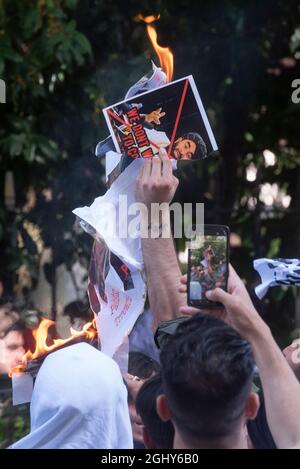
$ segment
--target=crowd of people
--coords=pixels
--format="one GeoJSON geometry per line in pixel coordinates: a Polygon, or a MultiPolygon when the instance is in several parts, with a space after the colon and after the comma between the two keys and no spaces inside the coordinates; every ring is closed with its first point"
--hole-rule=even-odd
{"type": "MultiPolygon", "coordinates": [[[[123,378],[115,361],[88,344],[76,344],[50,354],[43,363],[35,381],[31,404],[31,429],[29,434],[14,444],[11,448],[157,448],[170,449],[227,448],[300,448],[300,339],[294,342],[282,352],[276,343],[268,326],[258,314],[238,273],[230,266],[227,292],[219,287],[206,292],[206,297],[223,305],[221,309],[200,311],[187,305],[187,278],[180,272],[173,240],[169,238],[143,238],[142,243],[150,307],[153,317],[153,323],[146,333],[155,336],[155,342],[159,347],[158,359],[138,351],[130,352],[128,373],[123,378]]],[[[150,206],[153,201],[170,203],[179,184],[172,171],[172,165],[165,151],[160,151],[160,156],[146,160],[137,179],[136,200],[150,206]]],[[[210,267],[200,263],[200,269],[210,267]]]]}

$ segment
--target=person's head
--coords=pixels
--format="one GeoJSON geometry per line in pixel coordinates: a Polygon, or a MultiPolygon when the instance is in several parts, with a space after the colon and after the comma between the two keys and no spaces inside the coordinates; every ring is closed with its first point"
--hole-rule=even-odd
{"type": "Polygon", "coordinates": [[[296,339],[288,346],[283,350],[283,353],[287,361],[294,372],[298,380],[300,381],[300,338],[296,339]]]}
{"type": "MultiPolygon", "coordinates": [[[[150,357],[140,352],[130,351],[129,353],[128,372],[134,379],[138,379],[136,384],[141,386],[143,381],[147,380],[157,373],[160,369],[160,365],[154,360],[150,357]]],[[[131,386],[131,382],[127,383],[128,389],[128,404],[130,417],[135,445],[139,443],[142,444],[143,442],[143,436],[142,423],[140,418],[136,410],[136,394],[133,390],[131,386]]]]}
{"type": "Polygon", "coordinates": [[[78,343],[61,349],[49,354],[45,359],[37,375],[33,390],[30,410],[31,424],[30,433],[19,441],[13,444],[12,448],[21,449],[132,449],[132,436],[127,403],[127,392],[118,365],[108,356],[86,343],[78,343]]]}
{"type": "Polygon", "coordinates": [[[174,145],[173,152],[175,159],[180,160],[202,159],[207,156],[207,149],[204,141],[198,133],[194,132],[190,132],[183,135],[176,140],[174,145]]]}
{"type": "Polygon", "coordinates": [[[20,316],[17,310],[12,303],[8,303],[1,304],[0,307],[0,338],[3,338],[3,336],[8,328],[18,320],[20,316]]]}
{"type": "Polygon", "coordinates": [[[156,402],[157,398],[162,392],[162,383],[160,374],[158,373],[144,383],[137,394],[136,405],[137,412],[141,417],[143,425],[143,437],[146,448],[155,448],[166,449],[173,448],[174,428],[170,421],[165,422],[158,416],[156,408],[156,402]]]}
{"type": "Polygon", "coordinates": [[[29,332],[25,324],[22,320],[18,320],[9,327],[6,330],[3,334],[3,337],[1,341],[1,346],[0,367],[1,373],[8,373],[15,367],[21,363],[22,358],[25,353],[28,340],[26,340],[29,332]]]}
{"type": "Polygon", "coordinates": [[[143,380],[148,379],[153,375],[160,371],[160,367],[159,363],[147,355],[143,353],[134,351],[129,351],[128,373],[139,378],[143,380]]]}
{"type": "Polygon", "coordinates": [[[204,258],[208,260],[211,260],[214,255],[213,249],[212,248],[210,244],[208,247],[203,253],[204,258]]]}
{"type": "Polygon", "coordinates": [[[157,406],[158,413],[163,420],[171,419],[175,428],[175,445],[183,445],[188,448],[207,447],[222,447],[228,445],[236,447],[245,444],[244,427],[247,420],[255,418],[259,405],[257,396],[251,392],[254,368],[254,360],[250,345],[232,328],[221,320],[211,316],[199,313],[179,325],[174,335],[169,338],[161,351],[161,359],[163,386],[164,393],[158,397],[157,406]]]}

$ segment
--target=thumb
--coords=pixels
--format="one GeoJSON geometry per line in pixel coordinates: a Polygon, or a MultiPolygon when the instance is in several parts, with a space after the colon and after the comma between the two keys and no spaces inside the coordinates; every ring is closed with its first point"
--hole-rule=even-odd
{"type": "Polygon", "coordinates": [[[206,292],[206,296],[208,300],[220,302],[225,305],[231,299],[231,295],[220,288],[216,288],[216,289],[209,291],[206,292]]]}

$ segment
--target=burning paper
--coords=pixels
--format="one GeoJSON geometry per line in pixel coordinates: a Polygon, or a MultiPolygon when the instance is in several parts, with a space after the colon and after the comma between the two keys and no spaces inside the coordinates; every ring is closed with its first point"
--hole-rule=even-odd
{"type": "Polygon", "coordinates": [[[139,94],[150,91],[159,87],[167,83],[167,79],[166,75],[162,69],[158,67],[152,61],[152,71],[148,74],[144,76],[137,82],[131,87],[130,87],[125,96],[125,100],[129,99],[139,94]]]}
{"type": "Polygon", "coordinates": [[[113,253],[109,251],[103,241],[95,241],[92,252],[89,274],[88,292],[91,307],[96,316],[97,327],[100,332],[101,350],[108,355],[113,356],[115,352],[124,341],[133,327],[136,320],[143,310],[146,294],[144,282],[140,271],[132,267],[130,269],[126,263],[113,253]]]}
{"type": "Polygon", "coordinates": [[[153,45],[159,57],[163,70],[152,63],[152,72],[141,79],[129,89],[123,101],[103,110],[111,135],[96,146],[96,156],[106,156],[106,178],[109,188],[105,195],[96,199],[90,207],[77,208],[73,212],[80,220],[82,227],[95,238],[91,261],[88,290],[91,306],[97,317],[97,325],[101,343],[101,350],[113,356],[120,345],[124,344],[139,315],[143,312],[146,295],[146,286],[144,278],[144,266],[141,246],[140,215],[127,209],[135,204],[134,194],[137,176],[146,159],[158,153],[160,147],[166,148],[175,169],[178,160],[204,158],[212,151],[218,149],[199,95],[192,77],[187,77],[169,84],[173,73],[173,56],[167,48],[161,48],[157,43],[155,30],[148,25],[147,29],[153,45]],[[131,232],[126,231],[130,226],[131,232]]]}
{"type": "Polygon", "coordinates": [[[166,75],[167,81],[168,82],[172,81],[174,65],[173,55],[169,48],[160,46],[157,40],[157,34],[155,28],[150,24],[160,19],[160,14],[156,15],[150,15],[145,17],[140,14],[136,16],[136,20],[146,23],[146,27],[149,39],[159,59],[160,64],[166,75]]]}
{"type": "Polygon", "coordinates": [[[300,259],[275,259],[275,260],[264,258],[260,259],[254,260],[254,268],[260,275],[262,283],[255,288],[256,295],[261,299],[265,296],[269,288],[270,287],[282,285],[295,286],[300,286],[300,259]]]}
{"type": "MultiPolygon", "coordinates": [[[[106,165],[106,181],[110,187],[112,183],[119,175],[122,171],[121,162],[121,153],[116,153],[114,141],[110,135],[105,140],[101,141],[97,144],[95,153],[97,157],[106,157],[105,167],[106,165]]],[[[167,83],[166,75],[162,69],[158,67],[152,62],[152,69],[150,73],[144,76],[127,91],[125,99],[129,99],[138,94],[155,89],[167,83]]]]}
{"type": "Polygon", "coordinates": [[[96,241],[93,248],[89,276],[89,285],[88,290],[91,307],[97,316],[97,324],[100,337],[102,351],[112,356],[131,330],[136,320],[143,310],[146,296],[146,288],[143,276],[143,260],[139,230],[140,223],[136,213],[130,215],[128,208],[136,202],[134,192],[137,175],[144,161],[140,158],[127,167],[114,182],[105,195],[96,199],[90,207],[77,208],[73,211],[80,219],[84,229],[95,237],[96,241]],[[132,228],[130,235],[127,231],[132,228]]]}

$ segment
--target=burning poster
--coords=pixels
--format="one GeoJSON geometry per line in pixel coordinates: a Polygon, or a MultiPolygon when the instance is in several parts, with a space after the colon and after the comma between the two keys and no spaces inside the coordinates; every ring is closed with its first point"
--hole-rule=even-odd
{"type": "Polygon", "coordinates": [[[89,272],[88,291],[91,308],[96,316],[96,323],[101,343],[101,350],[112,357],[132,329],[139,315],[143,312],[146,295],[146,287],[143,272],[144,268],[140,236],[129,237],[124,228],[135,224],[136,214],[128,215],[128,207],[135,202],[134,188],[137,175],[143,163],[142,158],[134,161],[119,176],[103,196],[96,198],[91,206],[78,208],[73,211],[80,219],[83,228],[96,239],[93,247],[89,272]],[[126,204],[121,201],[119,196],[126,198],[126,204]]]}
{"type": "Polygon", "coordinates": [[[160,147],[165,147],[170,159],[181,160],[203,159],[218,148],[199,94],[192,76],[189,76],[135,96],[113,105],[104,109],[103,112],[115,146],[118,152],[133,158],[149,158],[158,153],[160,147]]]}
{"type": "Polygon", "coordinates": [[[88,289],[89,298],[91,307],[96,316],[96,322],[101,344],[101,350],[112,357],[116,351],[122,344],[132,329],[135,323],[137,318],[141,313],[143,309],[146,295],[145,284],[142,278],[141,272],[133,267],[128,265],[120,257],[109,251],[106,245],[103,241],[98,240],[94,242],[89,270],[88,289]]]}

